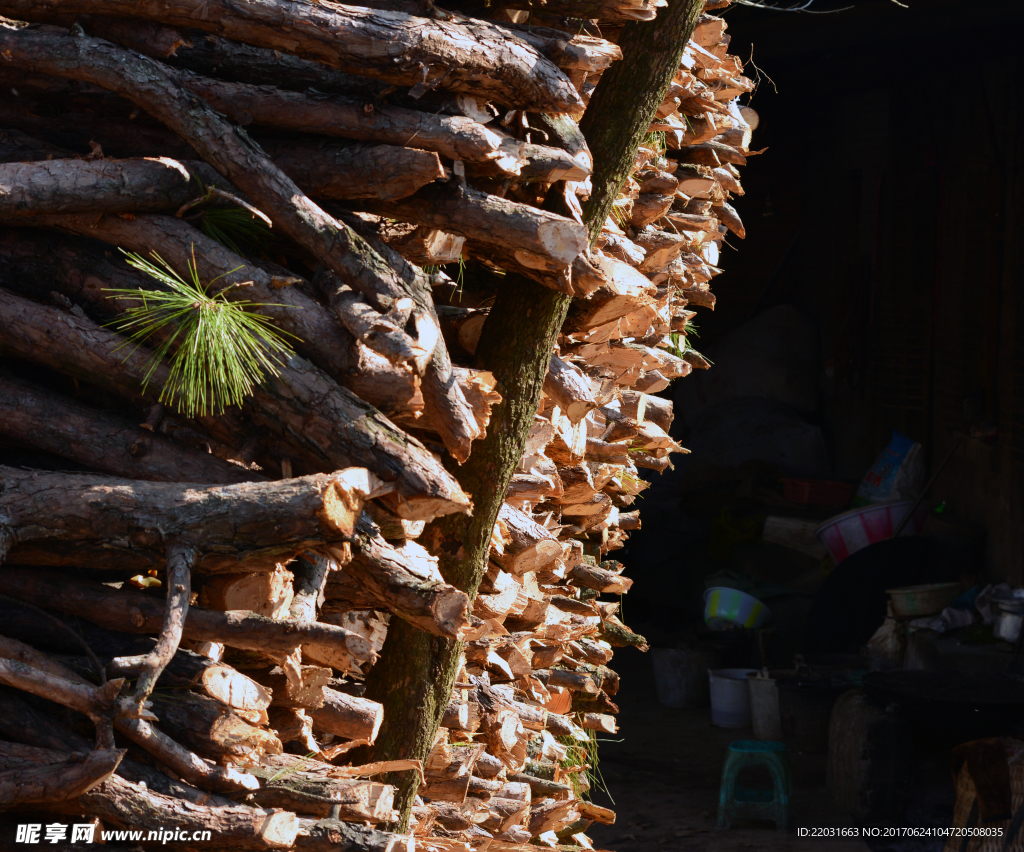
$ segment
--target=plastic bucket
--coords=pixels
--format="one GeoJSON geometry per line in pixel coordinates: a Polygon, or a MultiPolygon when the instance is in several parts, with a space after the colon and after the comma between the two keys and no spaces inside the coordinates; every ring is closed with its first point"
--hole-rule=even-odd
{"type": "Polygon", "coordinates": [[[756,669],[743,668],[708,670],[712,725],[725,728],[742,728],[749,727],[751,723],[750,691],[748,681],[748,675],[755,673],[756,669]]]}
{"type": "Polygon", "coordinates": [[[755,674],[748,678],[749,687],[752,725],[755,738],[759,740],[780,741],[783,739],[779,700],[778,682],[772,677],[762,677],[755,674]]]}
{"type": "Polygon", "coordinates": [[[704,594],[705,607],[704,614],[705,623],[714,630],[721,630],[736,627],[755,629],[763,625],[770,615],[768,608],[756,598],[739,590],[726,587],[713,587],[706,590],[704,594]]]}
{"type": "Polygon", "coordinates": [[[718,655],[710,652],[686,649],[654,648],[650,651],[654,670],[656,693],[660,704],[668,708],[699,707],[708,706],[710,700],[708,670],[718,664],[718,655]]]}
{"type": "MultiPolygon", "coordinates": [[[[852,510],[829,519],[817,529],[815,535],[826,547],[836,564],[840,563],[850,555],[869,545],[889,539],[914,505],[914,501],[901,501],[891,503],[875,504],[852,510]]],[[[922,502],[903,531],[902,535],[915,535],[922,533],[928,512],[927,506],[922,502]]]]}

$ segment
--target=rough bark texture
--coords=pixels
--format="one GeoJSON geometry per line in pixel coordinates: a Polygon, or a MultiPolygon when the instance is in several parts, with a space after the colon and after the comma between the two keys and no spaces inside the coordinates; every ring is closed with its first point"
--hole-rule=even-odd
{"type": "Polygon", "coordinates": [[[320,474],[283,481],[215,486],[194,486],[178,483],[154,483],[97,476],[26,471],[0,466],[0,517],[4,517],[0,528],[12,537],[8,557],[23,563],[47,564],[47,544],[53,541],[59,554],[72,542],[76,555],[95,547],[108,552],[114,564],[121,564],[121,550],[146,556],[159,564],[167,545],[179,539],[191,543],[197,550],[196,566],[208,570],[268,569],[306,549],[338,545],[351,538],[364,500],[369,496],[366,472],[353,469],[336,474],[320,474]]]}
{"type": "MultiPolygon", "coordinates": [[[[40,713],[20,698],[18,692],[0,687],[0,732],[7,739],[33,746],[43,746],[56,751],[85,753],[90,750],[89,744],[84,738],[56,723],[53,718],[40,713]]],[[[232,806],[237,803],[223,797],[203,791],[183,782],[175,780],[152,767],[124,757],[116,769],[117,774],[129,781],[143,785],[151,791],[203,806],[232,806]]]]}
{"type": "Polygon", "coordinates": [[[310,57],[338,69],[400,85],[444,88],[523,109],[580,114],[583,106],[578,94],[557,67],[522,40],[510,38],[507,31],[483,21],[457,24],[398,14],[367,13],[365,8],[289,0],[176,0],[170,3],[159,0],[8,0],[0,4],[2,13],[21,20],[65,20],[73,14],[125,15],[210,31],[242,42],[310,57]]]}
{"type": "Polygon", "coordinates": [[[429,633],[460,639],[470,627],[469,614],[471,606],[468,596],[463,591],[439,580],[414,573],[401,553],[382,539],[374,526],[365,517],[360,521],[358,541],[352,560],[343,570],[343,576],[354,580],[371,597],[374,608],[385,608],[404,620],[429,633]]]}
{"type": "Polygon", "coordinates": [[[377,702],[357,696],[351,696],[327,687],[324,691],[324,702],[321,707],[308,711],[317,728],[325,732],[351,740],[358,740],[372,744],[375,740],[383,718],[383,707],[377,702]]]}
{"type": "Polygon", "coordinates": [[[2,742],[0,749],[0,779],[0,807],[7,809],[14,805],[67,800],[82,795],[101,783],[113,773],[125,754],[124,750],[96,751],[74,755],[2,742]]]}
{"type": "MultiPolygon", "coordinates": [[[[205,163],[159,158],[84,161],[79,159],[59,159],[37,162],[9,162],[0,167],[0,217],[31,216],[55,213],[100,212],[146,212],[177,209],[203,194],[202,186],[221,185],[230,190],[223,178],[205,163]]],[[[411,194],[427,184],[445,176],[436,153],[388,145],[332,146],[323,152],[304,144],[274,157],[274,162],[310,195],[338,199],[398,199],[411,194]]]]}
{"type": "Polygon", "coordinates": [[[197,831],[210,830],[217,841],[228,841],[232,848],[245,849],[290,848],[298,832],[298,822],[294,814],[281,810],[269,810],[242,806],[230,807],[213,807],[196,805],[154,792],[115,775],[76,800],[85,810],[115,824],[146,829],[156,826],[197,831]]]}
{"type": "Polygon", "coordinates": [[[548,259],[561,266],[569,266],[587,246],[586,230],[574,220],[478,191],[454,180],[423,189],[413,196],[388,203],[357,204],[358,208],[399,220],[458,234],[479,243],[502,246],[520,252],[548,259]]]}
{"type": "MultiPolygon", "coordinates": [[[[69,576],[38,569],[8,567],[3,568],[5,593],[20,600],[79,616],[106,629],[135,633],[158,633],[162,625],[164,608],[160,600],[138,592],[113,589],[103,584],[74,580],[69,576]]],[[[185,620],[183,633],[184,639],[202,642],[219,642],[239,649],[257,651],[272,657],[283,657],[302,647],[341,653],[358,662],[373,659],[373,648],[365,639],[340,627],[318,622],[308,623],[285,619],[271,619],[244,612],[219,612],[191,606],[185,620]]]]}
{"type": "Polygon", "coordinates": [[[184,446],[111,413],[90,408],[75,401],[0,372],[0,434],[115,476],[146,480],[212,483],[231,483],[264,479],[262,474],[222,460],[213,455],[184,446]]]}
{"type": "Polygon", "coordinates": [[[412,837],[397,835],[332,819],[311,820],[299,819],[299,831],[294,844],[296,850],[307,852],[410,852],[414,845],[412,837]]]}
{"type": "MultiPolygon", "coordinates": [[[[504,401],[493,409],[489,432],[457,474],[464,488],[476,497],[474,514],[458,524],[432,524],[426,533],[430,551],[440,556],[442,573],[447,581],[474,597],[485,570],[491,532],[538,405],[550,355],[570,299],[522,278],[500,290],[477,351],[480,361],[496,375],[504,401]]],[[[428,636],[405,622],[392,622],[381,658],[369,676],[367,696],[385,704],[385,720],[373,751],[375,759],[426,758],[440,719],[448,704],[462,643],[428,636]]],[[[406,828],[419,781],[411,772],[392,779],[396,786],[396,806],[402,814],[400,826],[406,828]]]]}
{"type": "MultiPolygon", "coordinates": [[[[491,533],[540,399],[554,341],[567,312],[570,298],[523,280],[500,289],[477,350],[478,359],[497,376],[504,401],[494,409],[488,434],[457,474],[461,484],[475,498],[473,515],[438,519],[425,532],[430,551],[438,555],[444,578],[474,598],[485,570],[491,533]]],[[[672,0],[669,10],[653,24],[631,24],[621,45],[625,58],[605,74],[599,93],[617,69],[629,69],[611,83],[599,101],[592,101],[582,124],[597,170],[593,179],[594,190],[584,218],[592,239],[599,233],[614,199],[628,175],[644,133],[661,102],[703,4],[700,0],[672,0]],[[623,116],[631,132],[624,133],[623,116]]],[[[404,623],[392,624],[378,662],[368,679],[367,695],[385,704],[385,720],[373,751],[376,759],[426,758],[441,717],[448,704],[462,647],[460,642],[425,636],[404,623]]],[[[401,813],[400,826],[407,826],[418,783],[408,773],[391,781],[396,784],[395,806],[401,813]]]]}

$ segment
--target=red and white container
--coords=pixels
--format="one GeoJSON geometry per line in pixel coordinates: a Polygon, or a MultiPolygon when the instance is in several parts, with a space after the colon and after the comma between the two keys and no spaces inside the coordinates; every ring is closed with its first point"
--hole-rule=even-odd
{"type": "MultiPolygon", "coordinates": [[[[869,545],[889,539],[914,505],[914,501],[901,501],[889,503],[874,504],[846,512],[829,519],[816,530],[815,535],[824,545],[835,562],[839,564],[849,556],[869,545]]],[[[903,531],[903,535],[921,534],[929,511],[923,501],[903,531]]]]}

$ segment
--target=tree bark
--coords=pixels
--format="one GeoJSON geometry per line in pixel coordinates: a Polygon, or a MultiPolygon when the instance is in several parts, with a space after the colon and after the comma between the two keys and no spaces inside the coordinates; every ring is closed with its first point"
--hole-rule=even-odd
{"type": "Polygon", "coordinates": [[[578,367],[561,359],[553,354],[544,385],[544,391],[565,414],[574,426],[585,418],[588,413],[598,407],[593,395],[589,380],[578,367]]]}
{"type": "Polygon", "coordinates": [[[324,692],[324,705],[308,712],[316,729],[354,741],[362,741],[373,745],[383,719],[383,707],[378,703],[362,697],[348,695],[328,687],[324,692]]]}
{"type": "Polygon", "coordinates": [[[5,0],[0,6],[2,13],[21,20],[48,21],[76,14],[98,14],[139,18],[209,31],[234,40],[308,57],[356,75],[374,77],[396,85],[418,86],[425,90],[438,87],[530,111],[580,114],[584,108],[577,92],[556,66],[523,41],[510,37],[507,31],[481,20],[458,24],[398,14],[378,14],[364,8],[338,5],[324,6],[302,0],[233,0],[177,0],[172,4],[151,0],[42,0],[5,0]],[[390,46],[382,53],[381,44],[390,46]]]}
{"type": "Polygon", "coordinates": [[[24,563],[47,564],[47,542],[56,541],[58,552],[65,552],[73,542],[75,555],[89,561],[83,552],[92,549],[104,551],[118,564],[122,549],[161,564],[165,547],[181,540],[197,550],[196,567],[208,571],[267,570],[305,550],[338,546],[352,538],[363,502],[376,490],[376,481],[360,468],[281,481],[200,487],[179,483],[155,483],[96,476],[28,471],[0,466],[0,514],[4,518],[2,526],[14,540],[7,557],[24,563]]]}
{"type": "Polygon", "coordinates": [[[158,793],[114,775],[69,805],[113,823],[147,830],[155,826],[167,829],[180,828],[191,832],[208,830],[220,842],[229,842],[232,848],[247,849],[291,848],[298,831],[296,815],[287,811],[240,806],[228,807],[212,807],[192,804],[158,793]]]}
{"type": "Polygon", "coordinates": [[[586,230],[574,220],[478,191],[456,180],[425,187],[413,196],[386,203],[356,203],[353,207],[403,221],[461,235],[479,243],[498,246],[548,259],[561,267],[569,266],[587,247],[586,230]]]}
{"type": "MultiPolygon", "coordinates": [[[[237,711],[251,722],[266,723],[266,708],[270,705],[271,697],[260,684],[223,662],[217,662],[188,650],[179,649],[164,671],[160,681],[161,686],[187,688],[215,699],[237,711]]],[[[129,657],[117,657],[106,664],[108,676],[135,676],[139,669],[139,658],[129,657]]]]}
{"type": "Polygon", "coordinates": [[[320,817],[330,816],[333,808],[338,807],[338,818],[348,821],[380,823],[390,815],[393,799],[393,792],[390,786],[367,780],[332,777],[332,766],[316,760],[287,755],[266,760],[252,771],[263,783],[260,790],[254,797],[255,803],[265,807],[279,807],[320,817]]]}
{"type": "Polygon", "coordinates": [[[308,820],[299,818],[299,831],[294,844],[295,849],[301,852],[412,852],[415,842],[411,836],[397,835],[333,819],[308,820]]]}
{"type": "MultiPolygon", "coordinates": [[[[524,281],[500,290],[478,347],[478,359],[497,376],[505,400],[494,410],[488,434],[458,474],[461,484],[476,498],[472,516],[440,519],[430,524],[425,535],[431,551],[440,556],[442,576],[474,598],[485,571],[492,529],[539,403],[554,341],[568,310],[569,298],[524,281]]],[[[702,0],[672,0],[668,12],[654,24],[630,24],[621,43],[624,59],[603,75],[582,123],[596,168],[592,195],[583,218],[592,240],[599,234],[618,191],[628,175],[640,143],[679,64],[680,57],[702,6],[702,0]],[[623,133],[623,118],[631,132],[623,133]],[[615,78],[616,70],[629,69],[615,78]]],[[[385,721],[373,752],[377,759],[408,757],[424,759],[431,748],[439,720],[448,704],[462,648],[461,643],[417,634],[413,628],[401,623],[391,625],[379,660],[367,680],[367,694],[385,705],[385,721]]],[[[396,777],[396,807],[401,812],[400,826],[407,826],[417,785],[413,779],[396,777]]]]}
{"type": "MultiPolygon", "coordinates": [[[[44,746],[55,751],[87,753],[91,747],[84,738],[63,727],[53,718],[40,713],[23,701],[18,692],[0,687],[0,730],[5,738],[33,746],[44,746]]],[[[123,758],[117,768],[116,773],[128,781],[142,785],[152,791],[183,801],[205,806],[230,807],[237,804],[231,800],[196,788],[183,782],[172,779],[152,767],[137,762],[129,758],[123,758]]]]}
{"type": "Polygon", "coordinates": [[[107,412],[91,408],[0,372],[0,434],[85,465],[98,471],[126,478],[148,480],[230,484],[264,479],[262,474],[225,461],[211,454],[189,448],[107,412]]]}
{"type": "Polygon", "coordinates": [[[188,783],[201,788],[213,791],[240,794],[250,793],[260,788],[258,780],[253,776],[232,766],[219,766],[193,753],[143,719],[120,718],[115,723],[116,728],[188,783]]]}
{"type": "Polygon", "coordinates": [[[6,809],[12,806],[72,799],[87,792],[108,778],[115,770],[125,754],[124,750],[95,751],[70,756],[66,753],[2,742],[0,749],[0,790],[0,807],[6,809]]]}
{"type": "MultiPolygon", "coordinates": [[[[185,620],[183,634],[185,640],[222,643],[242,650],[257,651],[273,658],[284,658],[302,646],[323,654],[342,655],[355,662],[363,662],[373,659],[374,653],[369,642],[354,633],[330,624],[298,622],[291,619],[270,619],[242,611],[220,612],[191,606],[185,620]]],[[[43,570],[7,566],[2,570],[5,594],[36,605],[75,615],[107,629],[132,633],[159,633],[163,620],[163,607],[160,600],[139,592],[113,589],[102,584],[75,580],[67,575],[43,570]]]]}
{"type": "Polygon", "coordinates": [[[366,524],[365,519],[360,525],[359,543],[355,546],[352,561],[343,569],[343,577],[353,579],[370,598],[374,608],[384,608],[406,621],[431,634],[459,639],[470,627],[470,600],[464,592],[437,579],[424,577],[413,572],[404,556],[381,538],[372,524],[366,524]]]}
{"type": "MultiPolygon", "coordinates": [[[[143,158],[115,160],[54,159],[36,162],[7,162],[0,166],[0,218],[81,212],[138,213],[177,209],[203,194],[203,187],[220,185],[230,190],[223,177],[204,163],[168,159],[143,158]]],[[[275,157],[274,162],[310,195],[336,199],[397,200],[446,175],[435,153],[388,145],[332,146],[325,151],[302,144],[275,157]]]]}
{"type": "Polygon", "coordinates": [[[229,708],[217,701],[185,690],[160,693],[154,697],[153,708],[165,733],[214,761],[242,761],[282,753],[282,743],[271,730],[252,725],[229,708]]]}

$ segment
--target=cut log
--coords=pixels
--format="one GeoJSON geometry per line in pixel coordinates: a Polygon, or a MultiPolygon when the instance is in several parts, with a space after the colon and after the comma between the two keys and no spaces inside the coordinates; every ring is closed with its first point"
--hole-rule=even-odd
{"type": "Polygon", "coordinates": [[[259,788],[259,782],[254,776],[230,766],[219,766],[201,758],[179,744],[143,719],[120,718],[115,723],[115,727],[133,741],[159,760],[185,781],[196,786],[218,792],[233,793],[251,793],[259,788]]]}
{"type": "Polygon", "coordinates": [[[206,30],[232,39],[303,56],[357,75],[375,77],[397,85],[418,86],[424,91],[437,86],[523,109],[578,115],[584,110],[581,99],[567,78],[550,62],[528,45],[495,26],[479,20],[461,25],[394,13],[369,13],[363,8],[334,5],[328,7],[309,2],[285,4],[277,0],[247,0],[203,5],[199,0],[183,0],[170,7],[158,2],[51,0],[38,4],[22,0],[7,0],[0,7],[4,14],[22,20],[67,21],[69,15],[86,14],[121,15],[206,30]],[[390,45],[387,57],[376,46],[390,45]],[[401,62],[393,62],[392,56],[401,56],[401,62]]]}
{"type": "Polygon", "coordinates": [[[56,159],[72,156],[73,152],[58,146],[34,138],[15,129],[0,130],[0,162],[33,162],[41,160],[56,159]]]}
{"type": "MultiPolygon", "coordinates": [[[[154,695],[153,707],[162,729],[170,736],[184,743],[197,752],[217,761],[226,760],[242,763],[267,754],[281,754],[282,743],[273,732],[250,724],[229,708],[212,699],[183,690],[154,695]]],[[[133,740],[141,733],[136,730],[133,740]]]]}
{"type": "MultiPolygon", "coordinates": [[[[194,257],[200,280],[211,283],[211,292],[248,282],[252,284],[229,291],[240,298],[261,303],[257,310],[272,319],[277,327],[295,336],[297,351],[368,402],[385,405],[384,411],[404,410],[417,389],[408,371],[397,371],[381,359],[372,367],[360,354],[356,342],[328,311],[298,286],[283,287],[264,269],[240,257],[184,221],[170,216],[142,215],[130,217],[58,216],[31,220],[147,256],[154,251],[183,274],[194,257]]],[[[146,279],[125,265],[108,260],[93,244],[45,231],[11,229],[0,234],[0,255],[11,274],[6,286],[26,295],[33,295],[17,283],[36,280],[45,284],[44,294],[55,285],[74,302],[88,302],[96,315],[111,319],[116,315],[117,303],[107,298],[104,288],[136,289],[148,286],[146,279]]]]}
{"type": "Polygon", "coordinates": [[[630,216],[630,224],[635,228],[642,228],[662,218],[671,208],[675,197],[670,194],[666,195],[654,193],[646,193],[640,195],[635,201],[630,216]]]}
{"type": "MultiPolygon", "coordinates": [[[[592,173],[591,166],[566,151],[556,148],[529,143],[524,143],[521,156],[523,161],[517,180],[526,183],[550,183],[561,180],[574,182],[586,180],[592,173]]],[[[467,171],[473,175],[474,170],[471,164],[467,171]]]]}
{"type": "Polygon", "coordinates": [[[574,426],[583,420],[589,412],[597,407],[597,403],[592,394],[590,383],[579,368],[553,354],[544,385],[544,391],[559,407],[574,426]]]}
{"type": "Polygon", "coordinates": [[[382,314],[369,305],[361,296],[321,266],[314,278],[314,284],[321,292],[342,325],[361,343],[383,356],[392,364],[402,369],[410,369],[418,375],[422,375],[432,354],[430,349],[425,349],[402,329],[412,305],[411,300],[400,300],[395,303],[394,309],[386,314],[382,314]]]}
{"type": "Polygon", "coordinates": [[[15,806],[36,803],[64,801],[86,793],[108,778],[115,770],[125,754],[125,750],[112,750],[73,754],[11,743],[1,743],[0,749],[0,807],[7,809],[15,806]]]}
{"type": "Polygon", "coordinates": [[[213,455],[183,446],[110,413],[96,410],[0,372],[0,434],[115,476],[158,481],[237,483],[262,479],[262,474],[227,462],[213,455]]]}
{"type": "Polygon", "coordinates": [[[550,533],[524,513],[506,504],[502,504],[498,517],[498,522],[507,533],[508,539],[503,553],[494,555],[495,561],[516,577],[545,568],[562,555],[562,547],[550,533]]]}
{"type": "MultiPolygon", "coordinates": [[[[386,542],[369,519],[364,516],[359,525],[359,537],[352,560],[345,568],[343,573],[361,587],[370,597],[376,607],[385,608],[399,617],[435,635],[462,638],[470,627],[469,614],[471,607],[468,596],[444,582],[436,572],[429,574],[417,569],[404,554],[386,542]]],[[[328,598],[333,594],[329,585],[328,598]]]]}
{"type": "Polygon", "coordinates": [[[333,808],[342,820],[378,823],[391,819],[394,787],[374,781],[336,777],[332,766],[313,759],[282,754],[264,757],[260,765],[250,770],[264,782],[253,798],[256,803],[264,807],[281,807],[320,817],[330,816],[333,808]]]}
{"type": "MultiPolygon", "coordinates": [[[[435,307],[425,286],[417,287],[415,283],[423,277],[421,271],[407,263],[396,250],[364,233],[372,241],[373,247],[389,266],[414,289],[413,302],[425,306],[422,313],[414,307],[412,320],[417,330],[417,339],[420,346],[431,351],[422,387],[426,412],[450,454],[461,464],[469,457],[472,441],[484,436],[486,429],[463,393],[442,337],[435,307]]],[[[344,217],[349,225],[357,224],[351,217],[344,217]]],[[[399,300],[393,309],[405,301],[399,300]]],[[[439,283],[435,275],[434,284],[439,283]]]]}
{"type": "MultiPolygon", "coordinates": [[[[266,709],[270,705],[271,695],[256,681],[223,662],[217,662],[188,650],[179,648],[161,675],[160,685],[169,687],[188,688],[217,700],[231,708],[248,721],[257,724],[266,724],[266,709]]],[[[136,676],[140,667],[134,658],[115,658],[105,666],[109,676],[136,676]]]]}
{"type": "Polygon", "coordinates": [[[209,609],[225,611],[236,610],[248,611],[273,619],[287,617],[294,595],[292,584],[294,574],[278,563],[269,569],[241,574],[225,574],[211,578],[203,583],[199,597],[199,604],[209,609]]]}
{"type": "MultiPolygon", "coordinates": [[[[0,216],[6,217],[98,211],[110,213],[174,210],[203,195],[205,188],[226,183],[208,164],[162,158],[106,160],[54,159],[41,162],[9,162],[0,167],[0,216]]],[[[430,182],[443,178],[445,174],[436,153],[388,145],[359,145],[316,147],[302,143],[282,150],[273,161],[311,196],[338,199],[397,199],[413,193],[430,182]]]]}
{"type": "Polygon", "coordinates": [[[383,718],[383,706],[377,702],[343,693],[333,689],[325,688],[323,705],[308,712],[316,729],[329,734],[372,745],[375,740],[383,718]]]}
{"type": "Polygon", "coordinates": [[[67,556],[47,557],[48,542],[54,542],[58,551],[67,554],[70,542],[79,556],[92,549],[118,562],[122,549],[159,565],[166,544],[179,539],[190,542],[197,552],[197,566],[207,570],[268,569],[306,549],[329,548],[351,539],[363,503],[377,489],[377,482],[360,469],[273,482],[198,487],[175,483],[153,483],[84,475],[30,472],[0,466],[2,528],[12,541],[9,556],[27,564],[62,564],[67,556]]]}
{"type": "Polygon", "coordinates": [[[188,832],[210,832],[210,836],[239,849],[260,849],[291,848],[298,832],[298,823],[295,814],[287,811],[240,806],[228,807],[213,807],[193,804],[158,793],[114,775],[68,805],[79,808],[72,813],[88,812],[115,824],[147,829],[157,826],[166,829],[181,829],[188,832]]]}
{"type": "MultiPolygon", "coordinates": [[[[63,727],[51,717],[41,714],[19,698],[17,692],[0,688],[0,730],[6,738],[34,746],[44,745],[57,751],[87,753],[90,746],[83,738],[63,727]]],[[[195,788],[183,782],[175,780],[153,768],[125,757],[118,766],[116,772],[124,779],[141,785],[156,793],[198,805],[219,807],[236,805],[232,800],[195,788]]]]}
{"type": "Polygon", "coordinates": [[[358,208],[398,220],[426,226],[461,235],[478,244],[495,245],[549,259],[559,266],[569,266],[587,247],[586,230],[574,220],[479,191],[454,180],[424,188],[413,196],[388,203],[362,203],[358,208]]]}
{"type": "Polygon", "coordinates": [[[294,842],[294,848],[303,852],[413,852],[415,842],[411,836],[394,834],[333,819],[312,820],[300,818],[298,833],[294,842]]]}
{"type": "MultiPolygon", "coordinates": [[[[159,600],[138,592],[114,589],[102,584],[76,580],[67,576],[38,569],[24,569],[7,566],[3,570],[5,594],[34,604],[73,614],[111,630],[139,633],[158,633],[162,624],[164,608],[159,600]]],[[[222,613],[191,606],[185,621],[183,638],[195,641],[218,642],[240,649],[260,652],[272,657],[286,657],[301,646],[313,651],[346,656],[350,661],[364,662],[373,658],[372,648],[366,640],[337,626],[320,623],[301,623],[289,619],[273,620],[242,612],[222,613]]]]}
{"type": "Polygon", "coordinates": [[[718,219],[724,225],[738,237],[744,240],[746,233],[745,228],[737,212],[730,204],[724,202],[712,209],[718,219]]]}
{"type": "Polygon", "coordinates": [[[606,569],[585,564],[575,566],[571,571],[570,575],[575,583],[584,588],[588,588],[603,593],[621,594],[627,592],[632,584],[632,580],[615,573],[606,569]]]}
{"type": "Polygon", "coordinates": [[[318,554],[311,553],[302,555],[290,565],[293,577],[292,588],[292,600],[288,609],[288,615],[298,621],[312,622],[317,620],[317,612],[324,599],[323,590],[329,573],[339,567],[336,561],[318,554]]]}

